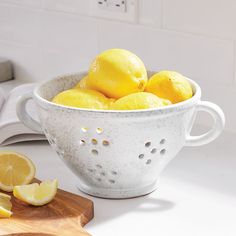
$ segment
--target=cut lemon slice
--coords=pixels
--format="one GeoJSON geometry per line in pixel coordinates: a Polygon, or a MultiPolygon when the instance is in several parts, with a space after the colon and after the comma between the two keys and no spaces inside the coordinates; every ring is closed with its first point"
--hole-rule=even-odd
{"type": "Polygon", "coordinates": [[[2,207],[8,210],[11,210],[12,206],[11,201],[10,203],[11,196],[1,193],[0,194],[0,207],[2,207]]]}
{"type": "Polygon", "coordinates": [[[30,184],[29,185],[15,186],[13,190],[13,195],[17,198],[29,204],[36,206],[41,206],[46,204],[53,200],[57,192],[58,183],[57,179],[54,180],[41,182],[40,184],[36,183],[30,184]]]}
{"type": "Polygon", "coordinates": [[[25,156],[21,154],[13,152],[8,151],[8,152],[4,151],[0,151],[0,189],[1,189],[5,191],[10,192],[12,191],[14,186],[19,185],[27,184],[31,182],[35,175],[35,167],[31,160],[30,160],[25,156]]]}
{"type": "Polygon", "coordinates": [[[6,199],[10,200],[11,198],[11,196],[7,194],[3,193],[0,193],[0,199],[6,199]]]}
{"type": "Polygon", "coordinates": [[[12,206],[10,199],[11,199],[11,196],[8,195],[3,193],[0,193],[0,218],[7,218],[11,216],[12,214],[11,210],[12,206]]]}
{"type": "Polygon", "coordinates": [[[7,218],[11,217],[12,213],[10,210],[5,209],[5,208],[0,206],[0,218],[7,218]]]}

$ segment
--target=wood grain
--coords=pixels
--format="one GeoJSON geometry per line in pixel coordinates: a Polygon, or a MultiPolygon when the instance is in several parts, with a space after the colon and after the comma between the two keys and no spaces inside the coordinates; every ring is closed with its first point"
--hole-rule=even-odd
{"type": "MultiPolygon", "coordinates": [[[[0,219],[0,235],[20,235],[24,236],[37,235],[50,236],[54,235],[61,236],[71,236],[75,235],[80,236],[86,236],[90,235],[82,227],[89,222],[93,218],[94,214],[93,207],[93,202],[90,200],[74,194],[58,189],[56,196],[53,201],[46,205],[39,207],[32,206],[28,205],[17,199],[13,196],[12,199],[13,209],[12,207],[13,214],[11,218],[7,219],[0,219]]],[[[33,181],[38,183],[38,180],[33,181]]]]}

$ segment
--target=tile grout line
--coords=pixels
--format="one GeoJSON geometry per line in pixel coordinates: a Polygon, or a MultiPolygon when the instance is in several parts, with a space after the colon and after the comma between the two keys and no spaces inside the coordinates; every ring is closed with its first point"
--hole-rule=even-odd
{"type": "Polygon", "coordinates": [[[234,39],[233,44],[233,83],[232,84],[235,89],[236,87],[236,42],[234,39]]]}
{"type": "Polygon", "coordinates": [[[97,53],[100,53],[101,49],[101,36],[100,38],[101,32],[101,26],[99,20],[97,23],[97,53]]]}
{"type": "Polygon", "coordinates": [[[165,29],[165,25],[164,22],[165,24],[164,14],[164,10],[165,6],[164,1],[166,0],[161,0],[161,23],[160,21],[161,25],[160,23],[161,29],[165,29]]]}

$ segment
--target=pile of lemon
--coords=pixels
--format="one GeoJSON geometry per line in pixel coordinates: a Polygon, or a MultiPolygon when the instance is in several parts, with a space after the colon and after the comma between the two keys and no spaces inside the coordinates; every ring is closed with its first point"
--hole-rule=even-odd
{"type": "Polygon", "coordinates": [[[66,106],[81,108],[109,110],[130,110],[145,109],[161,107],[180,102],[191,98],[193,95],[192,87],[186,78],[182,75],[173,71],[161,71],[148,78],[147,71],[144,64],[141,59],[131,52],[123,49],[111,49],[103,52],[96,57],[93,61],[86,76],[73,88],[62,92],[58,94],[53,98],[52,102],[66,106]]]}

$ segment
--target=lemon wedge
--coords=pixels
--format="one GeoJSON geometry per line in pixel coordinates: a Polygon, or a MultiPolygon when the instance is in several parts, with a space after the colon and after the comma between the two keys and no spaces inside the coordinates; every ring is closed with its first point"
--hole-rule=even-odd
{"type": "Polygon", "coordinates": [[[0,218],[7,218],[11,217],[12,213],[10,210],[5,209],[5,208],[0,206],[0,218]]]}
{"type": "Polygon", "coordinates": [[[58,183],[57,179],[55,179],[51,181],[44,181],[39,184],[37,183],[29,184],[27,185],[15,186],[13,190],[13,194],[17,199],[22,200],[22,201],[31,205],[37,206],[41,206],[46,204],[52,201],[55,196],[57,192],[58,183]]]}
{"type": "Polygon", "coordinates": [[[10,192],[12,191],[14,186],[19,185],[27,184],[31,182],[35,175],[35,167],[31,160],[29,159],[25,156],[21,154],[15,152],[5,151],[1,151],[0,154],[0,189],[4,191],[10,192]]]}
{"type": "Polygon", "coordinates": [[[8,195],[3,193],[0,193],[0,218],[9,218],[12,214],[11,210],[12,206],[11,202],[10,199],[11,201],[11,196],[8,195]]]}

